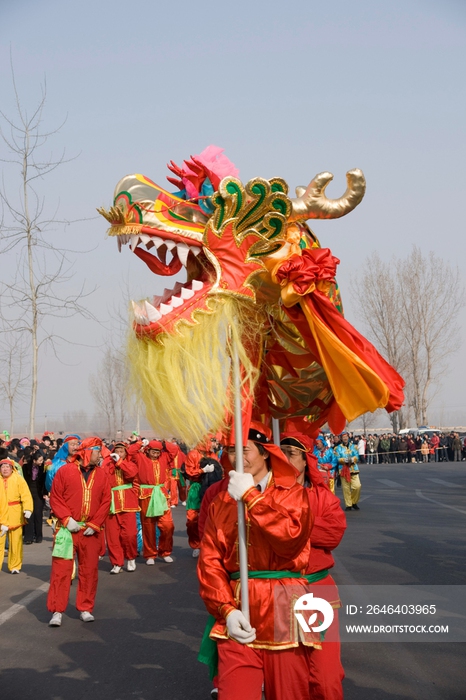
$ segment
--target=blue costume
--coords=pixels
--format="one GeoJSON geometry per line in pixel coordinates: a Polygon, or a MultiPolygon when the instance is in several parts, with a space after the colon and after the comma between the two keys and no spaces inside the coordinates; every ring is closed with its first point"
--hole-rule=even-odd
{"type": "Polygon", "coordinates": [[[319,469],[324,475],[324,477],[327,473],[330,478],[334,479],[336,475],[336,471],[338,463],[336,455],[333,449],[326,446],[324,441],[324,449],[320,451],[316,445],[313,452],[317,459],[317,465],[319,469]]]}
{"type": "Polygon", "coordinates": [[[65,436],[64,441],[62,445],[53,458],[51,466],[47,471],[45,484],[47,492],[50,493],[53,480],[59,468],[67,462],[69,455],[69,448],[67,440],[74,439],[81,441],[80,436],[71,434],[65,436]]]}
{"type": "Polygon", "coordinates": [[[358,473],[359,469],[358,465],[359,457],[358,449],[354,444],[350,443],[346,446],[341,443],[336,446],[334,452],[337,459],[340,473],[347,462],[351,473],[358,473]]]}
{"type": "Polygon", "coordinates": [[[359,468],[358,464],[359,458],[358,448],[353,444],[349,443],[345,446],[342,442],[334,450],[338,463],[338,467],[341,478],[341,484],[346,511],[355,510],[359,510],[358,502],[360,497],[361,485],[359,477],[359,468]]]}

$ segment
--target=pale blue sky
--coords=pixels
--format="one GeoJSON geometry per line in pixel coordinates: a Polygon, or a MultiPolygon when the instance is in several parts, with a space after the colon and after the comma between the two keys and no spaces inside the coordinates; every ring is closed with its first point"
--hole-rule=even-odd
{"type": "MultiPolygon", "coordinates": [[[[465,125],[466,6],[459,0],[393,0],[389,3],[371,0],[288,1],[189,2],[57,0],[0,0],[0,89],[2,109],[11,115],[13,103],[8,59],[11,46],[17,81],[24,105],[33,106],[40,93],[40,82],[47,76],[46,126],[55,126],[68,114],[66,124],[50,144],[55,153],[64,145],[69,155],[81,155],[49,178],[44,189],[51,208],[60,202],[60,215],[67,219],[94,217],[95,207],[110,204],[115,184],[125,174],[139,171],[163,185],[169,158],[178,162],[211,143],[222,146],[239,169],[243,181],[255,176],[284,176],[291,188],[308,182],[318,171],[329,170],[336,175],[328,193],[336,197],[344,191],[346,170],[360,166],[368,182],[366,198],[354,213],[336,222],[319,222],[313,226],[322,243],[342,260],[338,277],[348,318],[356,321],[348,283],[360,274],[367,254],[377,249],[382,257],[400,256],[414,244],[439,252],[445,259],[464,268],[466,251],[463,205],[466,190],[465,125]]],[[[122,279],[129,282],[134,297],[155,293],[165,285],[125,248],[119,255],[114,242],[105,239],[105,221],[99,217],[53,234],[68,247],[96,250],[77,258],[75,285],[83,280],[99,286],[91,305],[106,327],[79,319],[61,325],[67,337],[99,345],[108,333],[116,330],[110,309],[123,301],[122,279]]],[[[93,410],[88,391],[88,376],[101,358],[97,349],[64,348],[65,367],[49,356],[42,360],[38,420],[47,412],[50,420],[70,409],[93,410]]],[[[446,421],[466,423],[464,347],[451,361],[451,371],[436,402],[446,421]]],[[[15,260],[1,260],[2,275],[15,260]]],[[[458,320],[458,334],[464,328],[465,313],[458,320]]]]}

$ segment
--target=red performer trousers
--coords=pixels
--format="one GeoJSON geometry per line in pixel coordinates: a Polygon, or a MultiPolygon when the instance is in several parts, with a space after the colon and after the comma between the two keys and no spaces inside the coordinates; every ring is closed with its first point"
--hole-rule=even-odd
{"type": "Polygon", "coordinates": [[[106,538],[105,525],[101,531],[101,544],[99,557],[104,557],[106,553],[107,545],[106,538]]]}
{"type": "Polygon", "coordinates": [[[181,486],[179,479],[171,477],[169,482],[170,496],[171,505],[178,505],[180,499],[182,502],[186,501],[186,486],[181,486]]]}
{"type": "Polygon", "coordinates": [[[230,639],[226,640],[218,640],[219,668],[219,699],[224,700],[261,700],[262,694],[262,684],[265,684],[264,692],[267,700],[307,700],[309,696],[309,679],[308,658],[306,650],[302,645],[290,649],[276,650],[254,649],[230,639]]]}
{"type": "Polygon", "coordinates": [[[193,549],[200,549],[200,541],[198,525],[199,517],[199,511],[190,509],[186,511],[187,520],[186,524],[188,539],[189,546],[193,549]]]}
{"type": "Polygon", "coordinates": [[[179,501],[178,486],[178,480],[173,477],[170,477],[169,481],[170,499],[171,505],[175,505],[174,506],[178,505],[179,501]]]}
{"type": "Polygon", "coordinates": [[[152,558],[156,558],[157,554],[161,557],[169,556],[172,552],[173,548],[174,525],[170,509],[161,516],[157,517],[146,517],[146,513],[149,505],[150,498],[139,500],[141,508],[141,518],[143,542],[143,556],[145,559],[152,558]],[[159,529],[160,533],[158,550],[156,544],[156,525],[159,529]]]}
{"type": "Polygon", "coordinates": [[[110,514],[107,518],[105,528],[109,558],[112,565],[122,567],[125,559],[130,560],[134,560],[137,556],[137,533],[136,516],[135,512],[123,512],[115,514],[110,514]]]}
{"type": "MultiPolygon", "coordinates": [[[[340,658],[340,647],[339,634],[337,630],[338,641],[323,641],[321,650],[318,649],[308,648],[309,666],[309,677],[310,693],[312,700],[343,700],[343,696],[342,681],[345,675],[340,658]]],[[[334,634],[331,634],[333,628],[338,630],[338,610],[334,609],[334,619],[330,627],[325,635],[334,638],[334,634]]]]}
{"type": "MultiPolygon", "coordinates": [[[[94,607],[98,578],[98,567],[101,538],[100,532],[90,536],[84,536],[82,528],[78,533],[73,533],[74,554],[78,560],[78,584],[76,600],[76,609],[81,612],[85,611],[92,612],[94,607]]],[[[50,583],[47,600],[47,607],[50,612],[65,612],[68,603],[73,565],[73,559],[70,560],[52,557],[52,563],[50,583]]]]}

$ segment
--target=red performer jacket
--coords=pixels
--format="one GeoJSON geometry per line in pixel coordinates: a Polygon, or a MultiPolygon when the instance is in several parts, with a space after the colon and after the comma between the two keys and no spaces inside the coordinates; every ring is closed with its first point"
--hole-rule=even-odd
{"type": "Polygon", "coordinates": [[[181,449],[178,444],[166,441],[165,444],[165,448],[171,461],[170,464],[171,474],[172,478],[179,480],[179,471],[184,464],[186,459],[185,455],[181,449]],[[175,474],[172,470],[176,470],[175,474]]]}
{"type": "Polygon", "coordinates": [[[63,465],[57,472],[53,481],[50,497],[50,505],[53,512],[64,527],[71,517],[78,522],[84,522],[86,526],[98,531],[102,528],[109,511],[111,500],[111,493],[107,475],[102,467],[94,467],[89,473],[86,482],[78,462],[71,462],[63,465]]]}
{"type": "Polygon", "coordinates": [[[217,460],[218,458],[214,452],[201,450],[197,448],[190,451],[186,458],[185,468],[186,474],[191,482],[200,482],[204,473],[200,468],[200,461],[204,458],[211,458],[217,460]]]}
{"type": "Polygon", "coordinates": [[[143,452],[140,451],[141,445],[140,441],[129,446],[127,450],[128,457],[137,467],[138,473],[134,480],[134,484],[138,487],[139,493],[139,498],[143,500],[152,496],[152,489],[140,487],[145,484],[152,485],[163,485],[162,491],[167,498],[169,493],[168,484],[170,473],[171,461],[167,453],[162,453],[158,459],[152,460],[143,452]]]}
{"type": "MultiPolygon", "coordinates": [[[[262,494],[253,487],[242,497],[246,505],[246,521],[248,545],[248,570],[265,572],[270,571],[303,572],[308,564],[310,547],[309,543],[313,521],[308,496],[305,489],[297,484],[281,485],[271,472],[266,490],[262,494]]],[[[200,593],[208,610],[217,619],[210,637],[228,638],[225,619],[229,612],[240,607],[240,580],[232,580],[230,575],[239,571],[237,519],[238,506],[226,491],[221,491],[211,503],[202,541],[198,570],[200,593]]],[[[288,585],[307,584],[301,578],[258,578],[249,580],[251,625],[256,628],[256,640],[250,645],[256,648],[277,649],[297,646],[299,642],[296,625],[290,624],[292,603],[286,592],[288,585]],[[276,617],[276,605],[280,600],[284,619],[280,622],[276,617]],[[278,638],[275,632],[278,623],[282,629],[278,638]]]]}
{"type": "Polygon", "coordinates": [[[339,498],[330,491],[326,485],[312,485],[306,489],[309,499],[311,509],[315,517],[311,538],[311,550],[306,573],[309,574],[333,567],[335,563],[331,551],[339,545],[347,526],[345,514],[341,507],[339,498]]]}
{"type": "Polygon", "coordinates": [[[140,510],[138,501],[139,487],[133,483],[137,475],[138,471],[137,465],[133,462],[121,459],[117,463],[109,456],[103,460],[102,466],[108,477],[109,483],[113,493],[114,513],[127,512],[136,512],[140,510]],[[122,489],[114,488],[130,484],[132,488],[122,489]]]}

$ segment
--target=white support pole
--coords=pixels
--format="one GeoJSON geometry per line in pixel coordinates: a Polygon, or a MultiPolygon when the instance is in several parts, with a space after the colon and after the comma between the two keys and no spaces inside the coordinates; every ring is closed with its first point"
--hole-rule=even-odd
{"type": "Polygon", "coordinates": [[[272,419],[272,425],[273,441],[275,445],[280,446],[280,434],[279,419],[273,418],[272,419]]]}
{"type": "MultiPolygon", "coordinates": [[[[240,365],[237,347],[233,337],[232,338],[233,391],[234,393],[234,426],[235,440],[236,472],[244,474],[243,451],[242,414],[241,388],[240,365]]],[[[248,572],[247,549],[245,514],[245,506],[242,501],[238,501],[238,537],[239,559],[241,594],[241,610],[246,619],[250,622],[249,607],[248,572]]]]}

